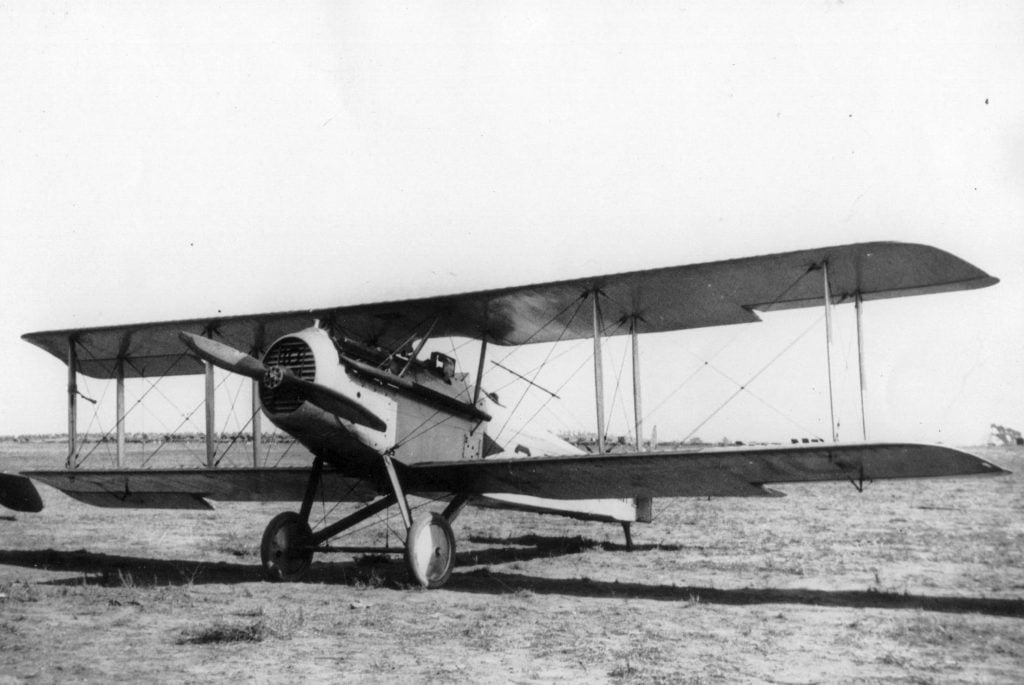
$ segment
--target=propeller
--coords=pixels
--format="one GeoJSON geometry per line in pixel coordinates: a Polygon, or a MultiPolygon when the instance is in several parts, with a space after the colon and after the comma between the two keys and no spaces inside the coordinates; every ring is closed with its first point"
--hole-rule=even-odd
{"type": "Polygon", "coordinates": [[[212,339],[186,332],[180,332],[179,337],[197,356],[219,368],[246,376],[255,380],[262,381],[267,372],[267,367],[259,360],[230,346],[212,339]]]}
{"type": "Polygon", "coordinates": [[[276,366],[268,367],[259,360],[230,346],[212,339],[182,331],[178,336],[197,356],[219,368],[257,380],[269,388],[285,387],[315,406],[342,419],[380,431],[386,430],[386,423],[359,403],[324,385],[297,377],[288,367],[276,366]]]}

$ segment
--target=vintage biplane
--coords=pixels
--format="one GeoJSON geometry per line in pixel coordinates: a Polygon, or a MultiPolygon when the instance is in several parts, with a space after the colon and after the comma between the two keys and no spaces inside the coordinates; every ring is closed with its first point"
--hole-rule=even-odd
{"type": "Polygon", "coordinates": [[[85,503],[112,507],[209,508],[209,501],[301,501],[297,512],[280,513],[268,523],[260,551],[266,575],[273,580],[298,580],[332,538],[396,504],[407,535],[403,546],[388,551],[404,553],[415,580],[433,588],[449,579],[456,555],[452,523],[465,505],[486,501],[512,507],[622,523],[629,541],[629,522],[651,520],[651,498],[772,496],[771,484],[804,481],[849,481],[1004,473],[998,466],[950,447],[915,444],[835,443],[645,451],[641,440],[638,335],[648,333],[757,322],[761,311],[855,303],[859,343],[861,305],[864,301],[982,288],[998,280],[947,252],[919,244],[872,242],[466,293],[302,311],[31,333],[23,337],[67,363],[70,453],[75,454],[77,375],[118,380],[118,442],[123,450],[124,378],[206,374],[209,402],[214,366],[254,380],[263,414],[312,453],[312,465],[300,468],[212,468],[182,469],[68,469],[4,475],[0,480],[0,502],[25,512],[42,508],[31,479],[47,484],[85,503]],[[528,446],[505,444],[488,430],[496,404],[480,384],[489,345],[516,346],[591,338],[593,342],[597,430],[596,454],[552,438],[528,446]],[[601,338],[612,335],[632,335],[636,447],[627,452],[608,453],[605,444],[601,338]],[[450,356],[437,352],[421,359],[425,342],[444,335],[479,341],[479,363],[472,384],[450,356]],[[318,500],[360,502],[362,508],[318,530],[311,530],[310,509],[318,500]],[[413,517],[407,495],[445,503],[443,511],[413,517]]]}

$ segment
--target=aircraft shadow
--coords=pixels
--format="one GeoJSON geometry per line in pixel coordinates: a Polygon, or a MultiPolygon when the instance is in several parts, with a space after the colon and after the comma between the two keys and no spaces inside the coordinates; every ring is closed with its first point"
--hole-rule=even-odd
{"type": "MultiPolygon", "coordinates": [[[[579,554],[590,550],[627,551],[626,545],[588,539],[580,536],[572,537],[548,537],[529,534],[515,537],[469,536],[469,542],[479,544],[491,544],[495,547],[457,551],[457,566],[491,565],[579,554]]],[[[634,545],[634,551],[649,551],[657,549],[672,551],[680,551],[680,546],[634,545]]]]}
{"type": "MultiPolygon", "coordinates": [[[[969,613],[1024,618],[1024,599],[914,595],[873,591],[758,588],[726,589],[695,586],[683,586],[597,581],[585,578],[546,578],[480,569],[460,572],[457,567],[446,587],[446,591],[495,595],[530,592],[535,594],[601,598],[638,599],[737,606],[772,604],[920,610],[948,613],[969,613]]],[[[76,577],[47,581],[44,585],[98,585],[112,587],[139,587],[250,583],[264,580],[259,564],[157,559],[103,554],[86,551],[30,550],[0,550],[0,564],[80,574],[76,577]]],[[[302,583],[314,584],[362,586],[368,585],[398,589],[410,587],[405,564],[400,560],[382,561],[375,557],[367,557],[366,561],[314,562],[302,583]]],[[[495,554],[498,550],[484,550],[483,554],[495,554]]]]}
{"type": "MultiPolygon", "coordinates": [[[[543,536],[530,534],[513,537],[502,537],[475,535],[469,536],[469,542],[484,544],[527,546],[536,548],[544,556],[579,553],[591,549],[600,549],[608,551],[629,551],[625,543],[615,543],[607,541],[598,541],[580,536],[571,537],[543,536]]],[[[672,551],[681,551],[685,547],[680,545],[650,544],[633,544],[633,551],[649,551],[653,550],[672,551]]]]}
{"type": "Polygon", "coordinates": [[[191,560],[170,560],[103,554],[85,550],[63,551],[49,549],[45,550],[0,550],[0,564],[50,571],[82,574],[76,578],[47,581],[43,585],[76,585],[91,584],[109,586],[139,585],[144,586],[255,582],[263,579],[259,565],[223,562],[207,562],[191,560]]]}
{"type": "MultiPolygon", "coordinates": [[[[44,585],[74,585],[91,584],[111,587],[124,586],[169,586],[258,582],[265,580],[260,564],[136,557],[98,553],[85,550],[63,551],[52,550],[0,550],[0,564],[50,571],[80,574],[76,577],[46,581],[44,585]]],[[[402,558],[369,554],[352,557],[316,557],[302,582],[324,584],[368,584],[401,587],[409,584],[407,569],[402,558]]],[[[557,555],[556,551],[504,547],[457,553],[456,566],[488,565],[524,561],[540,557],[549,558],[557,555]]],[[[560,554],[578,553],[582,547],[567,545],[560,554]]]]}
{"type": "Polygon", "coordinates": [[[1024,599],[1005,599],[974,597],[918,595],[876,591],[757,588],[725,589],[696,586],[683,586],[597,581],[585,578],[573,579],[551,579],[481,569],[454,574],[445,588],[452,591],[488,594],[512,594],[525,591],[536,594],[602,598],[624,598],[741,606],[768,604],[793,604],[813,606],[833,606],[859,608],[908,609],[948,613],[971,613],[1024,618],[1024,599]]]}

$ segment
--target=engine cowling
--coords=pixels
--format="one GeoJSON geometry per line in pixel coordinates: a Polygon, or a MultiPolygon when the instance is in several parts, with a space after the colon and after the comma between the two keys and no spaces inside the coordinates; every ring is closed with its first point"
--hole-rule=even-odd
{"type": "MultiPolygon", "coordinates": [[[[263,363],[271,369],[277,367],[287,369],[302,380],[315,381],[317,368],[316,356],[312,348],[303,338],[296,335],[290,335],[277,340],[270,348],[263,359],[263,363]]],[[[303,399],[295,392],[287,386],[265,382],[261,382],[259,388],[260,401],[267,412],[274,414],[289,414],[303,404],[303,399]]]]}

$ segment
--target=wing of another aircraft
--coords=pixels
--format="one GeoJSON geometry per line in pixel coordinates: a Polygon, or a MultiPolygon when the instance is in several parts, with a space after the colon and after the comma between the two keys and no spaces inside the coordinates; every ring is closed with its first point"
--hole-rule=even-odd
{"type": "Polygon", "coordinates": [[[712,448],[696,452],[664,452],[513,459],[418,464],[408,467],[403,477],[410,492],[446,491],[465,494],[512,493],[559,499],[636,497],[761,496],[776,494],[763,486],[774,483],[851,480],[858,484],[868,480],[996,474],[1005,473],[1003,469],[977,457],[949,447],[913,444],[849,444],[845,445],[807,445],[774,447],[712,448]]]}
{"type": "MultiPolygon", "coordinates": [[[[186,353],[180,332],[208,335],[244,352],[263,349],[279,336],[310,326],[315,320],[356,340],[392,348],[402,343],[412,331],[433,321],[432,335],[469,337],[507,346],[592,337],[592,320],[576,314],[583,295],[599,291],[604,321],[612,325],[635,317],[639,334],[759,321],[756,311],[821,305],[822,301],[821,265],[827,262],[832,300],[842,303],[858,294],[868,300],[978,288],[994,284],[998,280],[959,258],[931,246],[890,242],[872,242],[576,279],[501,289],[313,310],[29,333],[22,337],[67,362],[70,339],[76,340],[78,371],[94,378],[116,378],[119,360],[123,360],[125,377],[202,374],[203,363],[186,353]]],[[[626,333],[625,327],[606,334],[626,333]]]]}

